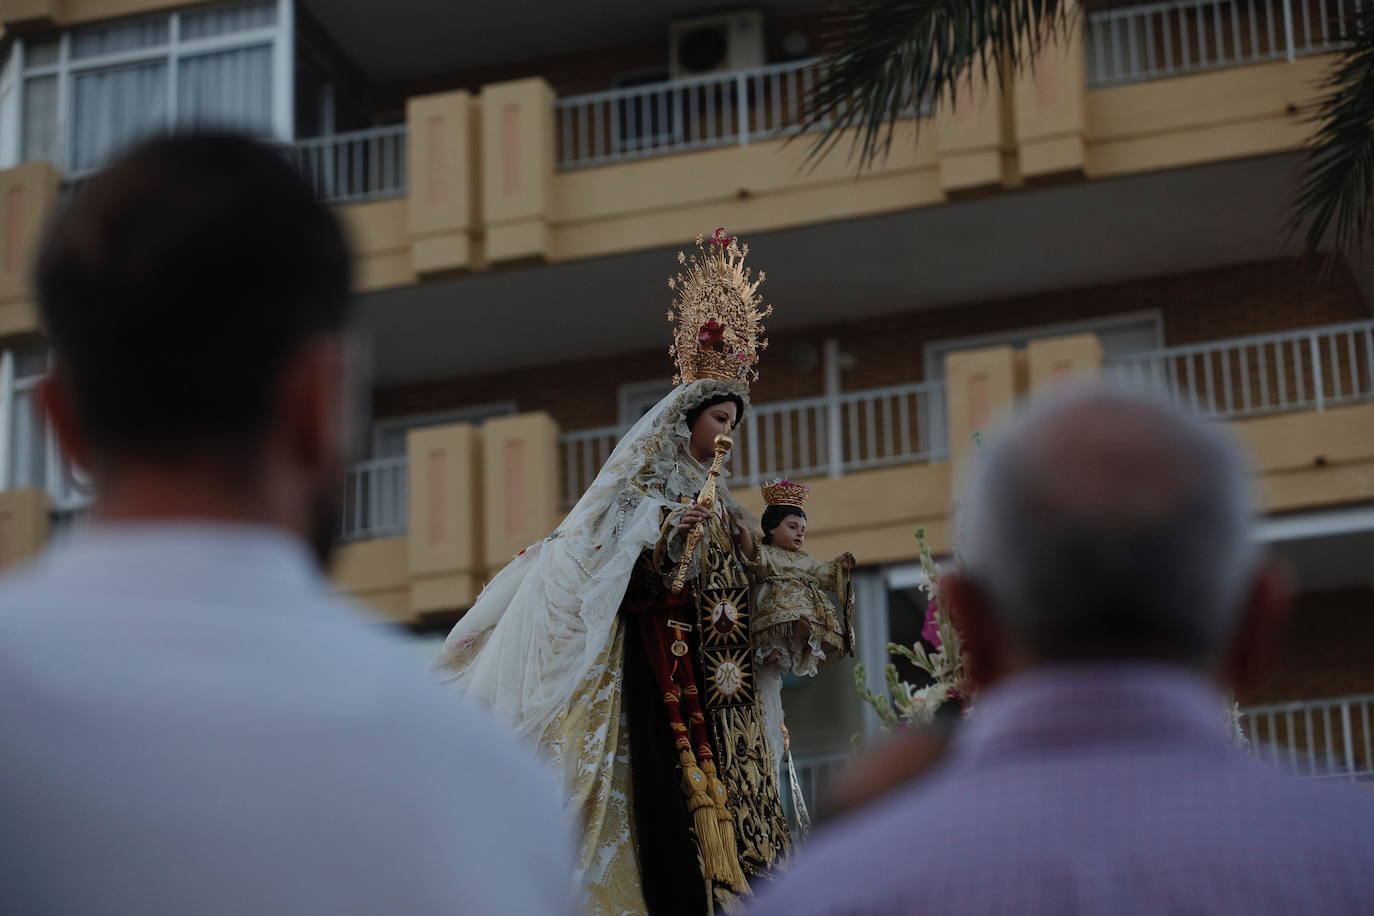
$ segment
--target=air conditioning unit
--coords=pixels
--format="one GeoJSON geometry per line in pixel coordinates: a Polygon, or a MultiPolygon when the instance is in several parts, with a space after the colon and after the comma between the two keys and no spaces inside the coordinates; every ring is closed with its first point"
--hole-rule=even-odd
{"type": "Polygon", "coordinates": [[[670,79],[679,80],[758,67],[764,65],[763,13],[756,8],[671,22],[670,28],[670,79]]]}

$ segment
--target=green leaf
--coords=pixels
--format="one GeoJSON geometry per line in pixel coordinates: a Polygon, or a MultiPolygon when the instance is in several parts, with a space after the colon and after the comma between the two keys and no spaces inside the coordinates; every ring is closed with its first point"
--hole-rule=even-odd
{"type": "Polygon", "coordinates": [[[820,130],[809,155],[813,160],[832,151],[847,129],[857,129],[854,145],[862,169],[889,153],[896,123],[949,94],[971,74],[986,83],[993,72],[1004,76],[1025,66],[1047,41],[1053,40],[1069,22],[1074,6],[1064,0],[858,0],[830,14],[823,45],[833,49],[822,61],[820,78],[803,105],[803,130],[820,130]]]}
{"type": "Polygon", "coordinates": [[[1312,121],[1317,126],[1304,155],[1300,181],[1288,223],[1290,237],[1302,234],[1305,253],[1315,256],[1328,240],[1332,247],[1326,263],[1329,267],[1339,253],[1354,250],[1364,238],[1368,228],[1372,193],[1374,189],[1374,5],[1362,4],[1346,25],[1354,40],[1342,51],[1331,73],[1321,84],[1324,94],[1312,121]]]}

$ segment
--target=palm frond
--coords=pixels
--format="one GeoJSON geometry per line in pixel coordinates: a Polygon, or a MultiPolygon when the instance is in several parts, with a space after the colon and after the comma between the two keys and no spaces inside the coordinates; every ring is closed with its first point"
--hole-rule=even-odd
{"type": "Polygon", "coordinates": [[[1332,245],[1332,256],[1352,250],[1364,237],[1368,227],[1374,183],[1374,5],[1364,5],[1352,18],[1354,41],[1344,49],[1330,76],[1323,83],[1324,95],[1312,120],[1318,126],[1305,151],[1299,184],[1288,224],[1290,236],[1303,234],[1305,253],[1315,256],[1328,239],[1332,245]]]}
{"type": "Polygon", "coordinates": [[[1065,0],[858,0],[830,14],[825,42],[831,50],[821,63],[821,76],[803,107],[803,131],[820,131],[808,155],[814,160],[832,150],[849,128],[858,128],[855,145],[861,167],[868,167],[890,151],[895,123],[951,92],[972,73],[987,81],[990,71],[1012,72],[1023,65],[1067,25],[1073,6],[1065,0]]]}

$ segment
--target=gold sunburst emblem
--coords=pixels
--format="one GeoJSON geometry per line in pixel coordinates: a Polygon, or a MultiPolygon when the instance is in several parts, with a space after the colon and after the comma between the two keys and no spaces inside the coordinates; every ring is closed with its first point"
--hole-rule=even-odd
{"type": "Polygon", "coordinates": [[[752,686],[747,656],[748,649],[737,652],[724,654],[716,660],[709,673],[709,691],[711,699],[714,703],[727,703],[741,700],[748,696],[752,686]]]}
{"type": "Polygon", "coordinates": [[[728,599],[722,599],[712,606],[710,613],[711,624],[718,632],[728,633],[737,625],[739,618],[739,613],[735,604],[728,599]]]}

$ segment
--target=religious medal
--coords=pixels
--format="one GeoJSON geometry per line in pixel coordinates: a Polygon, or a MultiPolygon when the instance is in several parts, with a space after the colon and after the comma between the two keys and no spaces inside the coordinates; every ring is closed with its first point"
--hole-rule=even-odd
{"type": "Polygon", "coordinates": [[[688,646],[682,637],[684,633],[692,631],[692,625],[670,619],[667,623],[668,627],[676,632],[677,637],[672,643],[670,647],[671,653],[676,657],[681,657],[686,655],[688,651],[688,646]]]}
{"type": "Polygon", "coordinates": [[[727,599],[722,599],[713,606],[710,611],[711,622],[716,631],[723,634],[731,632],[738,622],[739,616],[738,610],[732,602],[727,599]]]}

